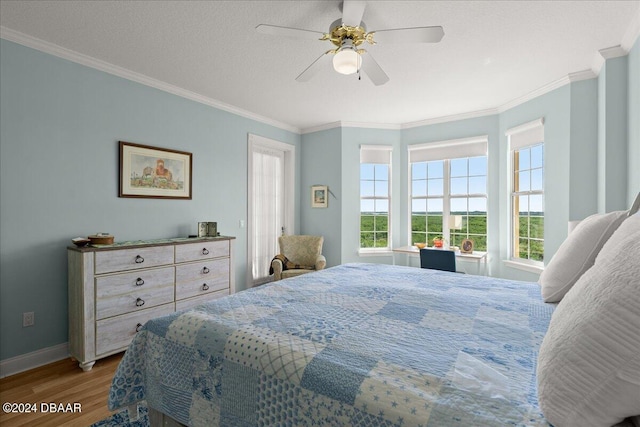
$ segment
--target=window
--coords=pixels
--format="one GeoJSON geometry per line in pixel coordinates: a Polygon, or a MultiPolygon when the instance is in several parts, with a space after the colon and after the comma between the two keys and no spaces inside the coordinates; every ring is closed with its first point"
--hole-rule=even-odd
{"type": "Polygon", "coordinates": [[[511,231],[510,235],[511,245],[511,259],[539,265],[544,262],[544,132],[543,121],[540,119],[506,131],[509,139],[511,162],[511,231]]]}
{"type": "Polygon", "coordinates": [[[366,251],[390,250],[391,243],[390,216],[391,188],[391,146],[380,146],[362,145],[360,151],[360,249],[366,251]]]}
{"type": "Polygon", "coordinates": [[[410,194],[411,206],[411,218],[410,243],[424,242],[432,246],[433,238],[443,237],[447,245],[459,247],[464,239],[474,240],[474,250],[487,251],[487,136],[410,146],[409,151],[411,190],[410,194]]]}
{"type": "Polygon", "coordinates": [[[411,202],[412,207],[411,212],[411,243],[422,242],[431,242],[434,238],[443,236],[444,175],[444,161],[421,162],[411,164],[411,193],[412,197],[411,202]]]}
{"type": "Polygon", "coordinates": [[[454,159],[450,160],[451,180],[449,229],[451,245],[460,247],[465,239],[474,240],[474,249],[480,251],[487,251],[487,155],[474,157],[454,159]]]}

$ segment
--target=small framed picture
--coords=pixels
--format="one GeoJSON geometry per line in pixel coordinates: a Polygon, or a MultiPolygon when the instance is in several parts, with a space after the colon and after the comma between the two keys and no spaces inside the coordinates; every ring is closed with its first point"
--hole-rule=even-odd
{"type": "Polygon", "coordinates": [[[328,186],[324,185],[315,185],[311,187],[311,204],[312,208],[328,208],[328,186]]]}
{"type": "Polygon", "coordinates": [[[461,244],[460,251],[462,253],[466,253],[468,254],[473,253],[474,243],[473,241],[469,239],[464,239],[461,244]]]}
{"type": "Polygon", "coordinates": [[[198,237],[216,237],[217,235],[217,222],[199,222],[198,225],[198,237]]]}

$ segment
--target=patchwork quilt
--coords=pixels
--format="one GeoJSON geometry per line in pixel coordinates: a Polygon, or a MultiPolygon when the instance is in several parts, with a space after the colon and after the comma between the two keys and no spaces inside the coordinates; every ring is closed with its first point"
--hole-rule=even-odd
{"type": "Polygon", "coordinates": [[[543,303],[538,284],[407,267],[372,264],[346,264],[237,293],[192,309],[149,321],[135,337],[114,376],[109,397],[109,409],[114,410],[146,400],[148,405],[189,426],[472,426],[548,426],[537,404],[535,373],[538,348],[547,329],[554,305],[543,303]]]}

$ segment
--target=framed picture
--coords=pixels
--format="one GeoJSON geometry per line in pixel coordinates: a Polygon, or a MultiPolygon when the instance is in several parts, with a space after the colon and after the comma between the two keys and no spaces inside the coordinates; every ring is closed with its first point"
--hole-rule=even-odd
{"type": "Polygon", "coordinates": [[[217,235],[217,222],[199,222],[198,225],[198,237],[216,237],[217,235]]]}
{"type": "Polygon", "coordinates": [[[466,253],[468,254],[473,253],[473,249],[474,245],[473,241],[469,239],[464,239],[461,244],[460,251],[462,253],[466,253]]]}
{"type": "Polygon", "coordinates": [[[311,187],[311,204],[312,208],[328,208],[328,187],[325,185],[315,185],[311,187]]]}
{"type": "Polygon", "coordinates": [[[119,197],[146,198],[186,199],[192,199],[192,157],[191,153],[119,141],[119,197]]]}

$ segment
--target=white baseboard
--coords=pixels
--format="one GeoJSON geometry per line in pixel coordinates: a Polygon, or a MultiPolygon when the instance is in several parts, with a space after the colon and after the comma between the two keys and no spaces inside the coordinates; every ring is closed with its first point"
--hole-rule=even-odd
{"type": "Polygon", "coordinates": [[[2,378],[55,362],[69,357],[68,343],[64,343],[58,345],[46,348],[11,358],[0,361],[0,378],[2,378]]]}

